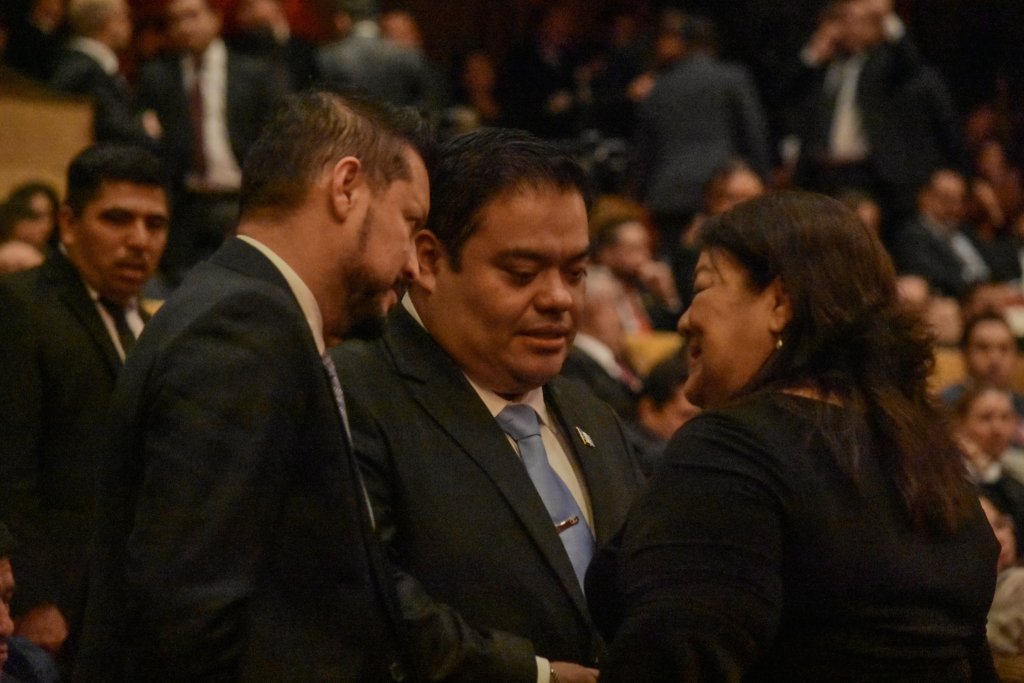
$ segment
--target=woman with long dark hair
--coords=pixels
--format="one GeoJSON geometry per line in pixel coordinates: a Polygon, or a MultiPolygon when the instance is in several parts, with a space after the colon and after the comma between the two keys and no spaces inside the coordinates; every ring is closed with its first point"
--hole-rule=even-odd
{"type": "Polygon", "coordinates": [[[840,202],[808,192],[784,192],[750,200],[711,220],[703,228],[692,303],[678,324],[689,343],[687,397],[705,410],[677,432],[649,486],[630,514],[617,548],[596,558],[586,584],[591,606],[612,644],[602,669],[601,681],[872,681],[927,682],[995,680],[985,636],[985,616],[992,596],[998,548],[964,471],[961,454],[925,387],[933,356],[923,323],[898,305],[893,267],[880,242],[840,202]]]}

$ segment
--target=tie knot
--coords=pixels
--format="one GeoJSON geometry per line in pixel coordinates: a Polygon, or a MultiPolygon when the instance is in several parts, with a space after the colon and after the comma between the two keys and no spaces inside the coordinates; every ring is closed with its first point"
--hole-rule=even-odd
{"type": "Polygon", "coordinates": [[[521,439],[540,434],[539,422],[537,414],[532,407],[524,404],[509,404],[496,417],[499,424],[507,434],[517,441],[521,439]]]}
{"type": "Polygon", "coordinates": [[[99,297],[98,301],[104,308],[114,319],[123,318],[126,313],[124,306],[103,297],[99,297]]]}

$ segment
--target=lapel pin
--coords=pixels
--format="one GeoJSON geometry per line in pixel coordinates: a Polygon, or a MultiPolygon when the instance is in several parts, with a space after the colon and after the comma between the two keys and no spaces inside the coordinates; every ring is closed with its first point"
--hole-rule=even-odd
{"type": "Polygon", "coordinates": [[[583,430],[577,425],[576,430],[578,435],[582,443],[587,446],[592,448],[596,447],[594,442],[588,433],[583,430]]]}

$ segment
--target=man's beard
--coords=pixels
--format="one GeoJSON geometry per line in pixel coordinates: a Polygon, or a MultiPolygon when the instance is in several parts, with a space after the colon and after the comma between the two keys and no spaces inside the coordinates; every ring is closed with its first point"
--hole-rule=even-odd
{"type": "Polygon", "coordinates": [[[389,286],[379,281],[373,281],[370,275],[361,267],[357,267],[350,275],[349,294],[346,304],[347,319],[349,323],[344,338],[371,340],[380,337],[385,329],[387,312],[383,310],[382,300],[395,286],[389,286]]]}

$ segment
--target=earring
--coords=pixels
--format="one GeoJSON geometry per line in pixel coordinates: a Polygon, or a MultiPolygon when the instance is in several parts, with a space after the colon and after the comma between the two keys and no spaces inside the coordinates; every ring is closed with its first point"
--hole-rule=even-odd
{"type": "Polygon", "coordinates": [[[777,338],[775,345],[777,351],[782,349],[784,344],[782,339],[781,337],[777,338]]]}

